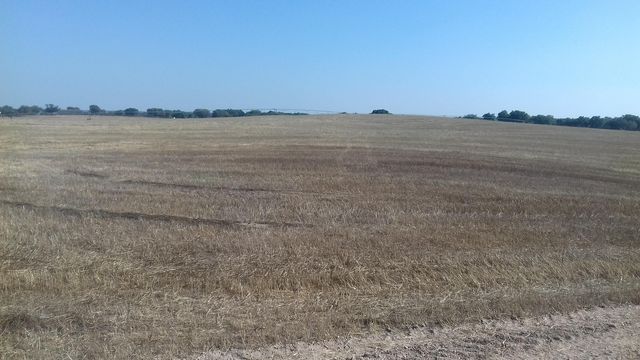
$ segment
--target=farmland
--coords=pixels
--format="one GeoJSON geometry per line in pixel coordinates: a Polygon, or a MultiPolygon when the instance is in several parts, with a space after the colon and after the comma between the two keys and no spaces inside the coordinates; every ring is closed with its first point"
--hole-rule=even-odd
{"type": "Polygon", "coordinates": [[[0,351],[11,358],[86,358],[187,357],[215,349],[248,348],[299,341],[309,342],[411,327],[451,325],[573,311],[599,305],[640,304],[640,133],[412,116],[329,115],[296,117],[270,116],[238,119],[174,120],[114,117],[44,116],[0,120],[0,351]]]}

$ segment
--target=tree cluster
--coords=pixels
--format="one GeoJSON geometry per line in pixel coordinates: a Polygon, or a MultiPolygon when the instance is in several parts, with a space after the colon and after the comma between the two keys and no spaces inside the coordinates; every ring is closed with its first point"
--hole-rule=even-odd
{"type": "Polygon", "coordinates": [[[205,109],[197,109],[192,112],[187,112],[179,110],[167,110],[159,108],[148,108],[145,115],[149,117],[172,118],[203,118],[236,117],[250,116],[273,115],[307,115],[306,113],[298,112],[283,112],[271,110],[266,112],[259,110],[251,110],[246,112],[240,109],[217,109],[213,110],[205,109]]]}
{"type": "Polygon", "coordinates": [[[54,114],[60,111],[60,108],[57,106],[53,104],[46,104],[45,107],[44,112],[48,114],[54,114]]]}
{"type": "Polygon", "coordinates": [[[36,105],[30,106],[23,105],[17,109],[7,105],[0,107],[0,113],[4,116],[14,116],[31,115],[48,114],[71,115],[98,115],[127,116],[131,117],[140,116],[164,118],[174,118],[178,119],[189,118],[205,118],[255,116],[266,115],[307,115],[306,113],[298,112],[283,112],[272,110],[266,112],[259,110],[251,110],[246,112],[240,109],[218,109],[212,110],[200,108],[193,111],[171,110],[159,108],[149,108],[145,111],[140,111],[136,108],[131,107],[123,110],[106,111],[97,105],[90,105],[88,111],[75,107],[70,106],[65,109],[61,109],[60,107],[53,104],[46,104],[44,109],[36,105]]]}
{"type": "Polygon", "coordinates": [[[226,110],[221,109],[217,109],[212,111],[212,117],[238,117],[245,116],[246,114],[243,110],[235,109],[224,109],[226,110]]]}
{"type": "MultiPolygon", "coordinates": [[[[166,118],[208,118],[271,115],[308,115],[301,112],[282,112],[273,110],[265,112],[258,110],[245,111],[238,109],[218,109],[212,110],[201,108],[193,111],[171,110],[159,108],[150,108],[143,112],[132,107],[122,110],[108,111],[101,108],[97,105],[90,105],[88,112],[77,107],[68,107],[64,110],[53,104],[46,104],[44,108],[34,105],[23,105],[16,109],[8,105],[0,106],[0,112],[2,116],[17,116],[47,114],[73,115],[88,114],[95,115],[140,116],[166,118]]],[[[462,118],[492,120],[512,122],[594,128],[624,130],[640,131],[640,116],[628,114],[616,118],[595,116],[589,117],[581,116],[577,118],[555,118],[551,115],[539,115],[531,116],[526,112],[519,110],[508,111],[504,110],[497,114],[491,113],[484,113],[481,118],[475,114],[468,114],[462,118]]],[[[390,114],[386,109],[377,109],[372,111],[372,114],[390,114]]]]}
{"type": "Polygon", "coordinates": [[[23,105],[16,109],[7,105],[3,105],[5,106],[0,107],[0,113],[4,116],[12,116],[33,115],[37,115],[43,113],[44,109],[36,105],[29,106],[27,105],[23,105]]]}
{"type": "MultiPolygon", "coordinates": [[[[519,110],[510,111],[504,110],[497,114],[491,113],[485,113],[481,118],[485,120],[494,120],[508,122],[513,122],[539,124],[579,127],[605,129],[628,130],[640,131],[640,116],[628,114],[618,117],[605,117],[595,116],[589,117],[581,116],[577,118],[556,118],[551,115],[539,115],[531,116],[526,112],[519,110]]],[[[480,119],[475,114],[464,115],[463,118],[480,119]]]]}

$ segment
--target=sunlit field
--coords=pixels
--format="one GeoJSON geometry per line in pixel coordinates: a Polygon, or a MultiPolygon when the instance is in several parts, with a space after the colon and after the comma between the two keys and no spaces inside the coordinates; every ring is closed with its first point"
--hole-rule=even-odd
{"type": "Polygon", "coordinates": [[[98,116],[41,117],[0,119],[0,348],[5,356],[19,358],[83,358],[190,357],[212,349],[251,348],[269,344],[319,340],[423,325],[432,326],[569,311],[595,305],[640,303],[640,133],[414,116],[341,115],[337,116],[284,116],[195,120],[167,120],[98,116]]]}

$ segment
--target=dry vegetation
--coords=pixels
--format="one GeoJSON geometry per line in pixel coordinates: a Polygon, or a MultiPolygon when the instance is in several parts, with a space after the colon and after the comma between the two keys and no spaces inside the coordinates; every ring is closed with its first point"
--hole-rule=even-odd
{"type": "Polygon", "coordinates": [[[111,358],[191,356],[214,348],[251,347],[280,342],[309,341],[418,324],[444,324],[573,310],[592,305],[640,302],[640,133],[416,117],[382,116],[310,116],[207,120],[164,120],[68,117],[0,119],[0,353],[9,358],[111,358]]]}

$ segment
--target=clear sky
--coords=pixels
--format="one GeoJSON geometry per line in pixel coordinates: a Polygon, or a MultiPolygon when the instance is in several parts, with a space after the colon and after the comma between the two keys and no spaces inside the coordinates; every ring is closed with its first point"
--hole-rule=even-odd
{"type": "Polygon", "coordinates": [[[312,109],[368,113],[375,108],[385,108],[394,113],[443,115],[458,115],[516,109],[559,116],[640,114],[640,0],[508,0],[324,1],[194,1],[63,1],[0,0],[0,104],[12,105],[53,103],[63,107],[96,104],[107,109],[159,107],[188,110],[196,108],[251,108],[312,109]]]}

